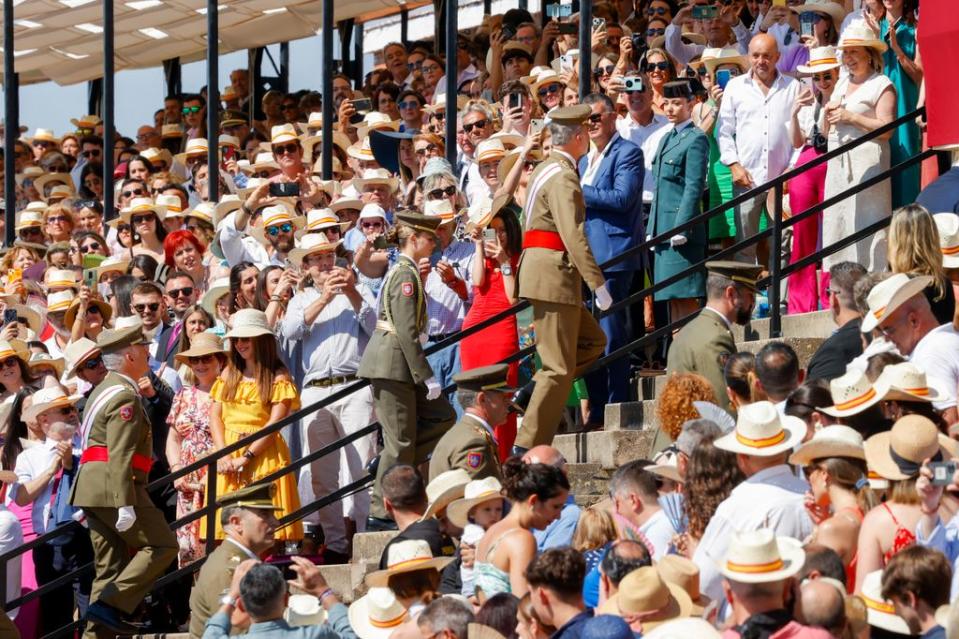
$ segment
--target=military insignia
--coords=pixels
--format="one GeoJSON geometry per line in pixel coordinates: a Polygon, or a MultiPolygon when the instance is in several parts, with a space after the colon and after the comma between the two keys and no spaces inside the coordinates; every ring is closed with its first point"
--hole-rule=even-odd
{"type": "Polygon", "coordinates": [[[484,456],[483,452],[470,452],[467,456],[467,465],[472,469],[476,470],[482,465],[484,456]]]}
{"type": "Polygon", "coordinates": [[[125,421],[132,421],[134,416],[134,409],[132,405],[127,405],[122,407],[121,406],[119,413],[121,418],[125,421]]]}
{"type": "Polygon", "coordinates": [[[412,282],[403,282],[401,290],[403,295],[408,297],[412,297],[414,293],[414,288],[412,282]]]}

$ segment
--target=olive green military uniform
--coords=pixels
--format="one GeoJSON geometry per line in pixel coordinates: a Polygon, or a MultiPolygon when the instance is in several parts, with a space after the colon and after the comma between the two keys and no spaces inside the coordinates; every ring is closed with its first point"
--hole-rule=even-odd
{"type": "Polygon", "coordinates": [[[517,296],[532,302],[537,351],[542,363],[534,378],[536,384],[514,445],[522,448],[551,443],[560,422],[573,381],[604,352],[606,338],[597,321],[583,305],[582,280],[594,291],[604,285],[605,279],[595,260],[584,232],[585,204],[574,158],[554,148],[548,159],[540,164],[530,177],[527,194],[524,248],[518,265],[517,296]],[[558,239],[563,246],[547,248],[533,238],[558,239]]]}
{"type": "MultiPolygon", "coordinates": [[[[371,515],[380,518],[388,517],[383,505],[380,484],[383,474],[397,463],[415,465],[426,461],[439,439],[455,421],[455,412],[444,395],[432,400],[427,399],[426,381],[434,376],[426,357],[420,337],[426,326],[426,296],[417,266],[408,256],[400,255],[398,261],[387,274],[380,293],[380,305],[377,325],[362,358],[357,375],[371,381],[376,416],[381,425],[384,443],[372,496],[371,515]]],[[[417,231],[434,231],[440,220],[420,215],[396,214],[399,224],[411,219],[417,231]]]]}

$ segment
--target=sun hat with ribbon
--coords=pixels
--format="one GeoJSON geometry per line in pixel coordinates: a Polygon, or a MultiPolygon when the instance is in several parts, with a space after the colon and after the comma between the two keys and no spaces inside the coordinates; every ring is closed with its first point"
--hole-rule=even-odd
{"type": "MultiPolygon", "coordinates": [[[[146,197],[141,198],[135,198],[131,200],[127,208],[121,209],[119,213],[120,219],[127,224],[131,224],[132,216],[139,213],[151,212],[155,214],[160,222],[166,217],[166,208],[156,203],[152,198],[146,197]]],[[[177,201],[179,205],[178,197],[177,201]]]]}
{"type": "Polygon", "coordinates": [[[66,378],[76,377],[77,372],[77,368],[91,357],[100,353],[100,349],[94,341],[84,337],[74,342],[70,342],[64,351],[64,355],[66,359],[66,378]]]}
{"type": "Polygon", "coordinates": [[[396,191],[398,184],[398,180],[394,177],[385,169],[368,169],[363,172],[362,177],[353,179],[352,183],[354,187],[358,192],[362,193],[364,188],[368,185],[379,184],[385,185],[389,187],[391,191],[396,191]]]}
{"type": "Polygon", "coordinates": [[[402,624],[409,619],[408,611],[397,599],[393,591],[385,587],[371,587],[367,594],[353,602],[349,607],[348,614],[350,625],[356,634],[362,639],[389,639],[390,635],[402,624]]]}
{"type": "Polygon", "coordinates": [[[300,140],[295,127],[293,124],[286,123],[284,124],[272,126],[270,144],[273,145],[281,144],[292,141],[299,143],[300,140]]]}
{"type": "Polygon", "coordinates": [[[316,596],[308,594],[290,594],[287,604],[287,607],[283,615],[284,620],[292,627],[307,626],[312,626],[322,624],[326,619],[326,614],[319,600],[316,596]]]}
{"type": "Polygon", "coordinates": [[[373,153],[370,138],[366,137],[349,146],[346,152],[348,156],[358,160],[367,162],[376,161],[376,157],[373,153]]]}
{"type": "Polygon", "coordinates": [[[392,120],[387,114],[377,111],[370,111],[364,117],[363,121],[358,124],[357,129],[357,139],[360,140],[367,137],[372,130],[387,130],[398,131],[400,120],[392,120]]]}
{"type": "Polygon", "coordinates": [[[801,441],[807,430],[806,424],[801,419],[790,416],[782,416],[773,404],[767,401],[760,401],[740,407],[735,430],[715,440],[715,447],[731,452],[760,457],[774,456],[790,450],[801,441]]]}
{"type": "Polygon", "coordinates": [[[55,144],[59,144],[61,140],[55,136],[52,130],[41,128],[36,128],[34,134],[35,135],[25,138],[32,145],[37,142],[49,142],[55,144]]]}
{"type": "Polygon", "coordinates": [[[805,466],[818,459],[838,457],[865,460],[864,443],[862,436],[859,432],[847,426],[841,425],[831,425],[823,428],[816,432],[810,440],[802,443],[789,458],[789,463],[798,466],[805,466]]]}
{"type": "Polygon", "coordinates": [[[690,598],[692,605],[691,614],[695,616],[701,616],[706,607],[710,604],[711,600],[700,591],[700,570],[696,563],[680,555],[666,554],[656,563],[656,568],[663,580],[670,584],[676,585],[682,588],[690,598]]]}
{"type": "Polygon", "coordinates": [[[341,222],[335,213],[329,208],[318,208],[307,211],[306,222],[304,227],[297,236],[301,239],[307,234],[317,233],[326,229],[337,227],[340,229],[341,233],[346,231],[351,224],[348,222],[341,222]]]}
{"type": "Polygon", "coordinates": [[[681,586],[665,581],[654,566],[645,566],[629,572],[620,583],[618,592],[597,608],[597,612],[621,617],[632,625],[635,621],[641,624],[643,633],[672,619],[688,617],[692,614],[693,606],[691,598],[681,586]]]}
{"type": "Polygon", "coordinates": [[[229,294],[230,290],[230,284],[229,277],[224,277],[214,280],[206,292],[203,296],[200,304],[212,317],[217,318],[216,307],[216,302],[225,295],[229,294]]]}
{"type": "Polygon", "coordinates": [[[25,365],[29,365],[30,353],[25,342],[18,340],[6,341],[8,340],[0,340],[0,361],[5,360],[11,357],[16,357],[25,365]]]}
{"type": "Polygon", "coordinates": [[[832,0],[807,0],[805,4],[789,7],[793,12],[800,14],[810,12],[828,16],[833,22],[834,31],[838,32],[847,13],[843,5],[832,0]]]}
{"type": "Polygon", "coordinates": [[[429,200],[424,203],[423,209],[425,215],[429,216],[438,217],[442,220],[441,224],[451,223],[455,221],[457,217],[457,213],[449,199],[445,197],[439,200],[429,200]]]}
{"type": "Polygon", "coordinates": [[[750,65],[748,58],[741,53],[738,48],[732,47],[717,49],[711,56],[707,57],[704,55],[701,63],[708,71],[711,74],[715,73],[717,67],[725,65],[736,65],[742,70],[748,69],[750,65]]]}
{"type": "MultiPolygon", "coordinates": [[[[96,306],[103,320],[104,328],[108,327],[109,321],[112,316],[112,307],[104,301],[97,298],[91,297],[89,301],[89,306],[96,306]]],[[[66,312],[64,319],[64,325],[71,330],[78,314],[80,305],[80,298],[75,298],[66,312]]]]}
{"type": "MultiPolygon", "coordinates": [[[[839,68],[840,64],[835,46],[825,46],[812,48],[809,53],[809,62],[805,65],[797,65],[796,70],[802,74],[814,74],[839,68]]],[[[838,7],[839,5],[829,0],[828,4],[832,4],[838,7]]]]}
{"type": "Polygon", "coordinates": [[[365,206],[361,199],[354,197],[345,196],[337,199],[329,206],[330,210],[337,214],[343,210],[353,209],[359,211],[365,206]]]}
{"type": "Polygon", "coordinates": [[[767,583],[781,581],[796,574],[802,569],[805,559],[805,554],[799,541],[788,537],[777,537],[772,529],[765,528],[751,531],[733,532],[726,555],[718,567],[722,575],[731,581],[741,583],[767,583]]]}
{"type": "Polygon", "coordinates": [[[188,140],[184,151],[175,155],[174,159],[185,166],[188,158],[195,157],[204,157],[209,153],[208,140],[205,138],[193,138],[188,140]]]}
{"type": "Polygon", "coordinates": [[[370,573],[365,578],[366,585],[371,588],[386,586],[390,577],[394,575],[421,570],[431,569],[439,571],[452,561],[453,557],[433,557],[429,544],[426,540],[418,539],[410,539],[396,542],[387,547],[387,568],[370,573]]]}
{"type": "Polygon", "coordinates": [[[864,445],[867,465],[883,478],[896,481],[914,478],[918,475],[924,460],[945,461],[954,458],[957,453],[957,442],[940,433],[932,421],[925,417],[913,414],[902,417],[896,421],[891,430],[879,433],[867,439],[864,445]]]}
{"type": "Polygon", "coordinates": [[[905,619],[896,614],[893,603],[882,598],[881,592],[882,570],[877,570],[865,575],[859,596],[867,608],[867,618],[869,625],[878,628],[903,635],[913,635],[905,619]]]}
{"type": "Polygon", "coordinates": [[[564,86],[562,78],[556,71],[548,67],[540,69],[539,73],[528,76],[524,79],[530,86],[531,92],[538,97],[538,90],[544,86],[555,83],[564,86]]]}
{"type": "Polygon", "coordinates": [[[488,138],[479,143],[476,147],[475,155],[477,163],[501,160],[507,153],[502,141],[498,139],[488,138]]]}
{"type": "Polygon", "coordinates": [[[141,152],[141,155],[153,164],[155,168],[159,161],[164,161],[168,169],[173,163],[173,156],[168,149],[160,149],[155,147],[151,147],[141,152]]]}
{"type": "Polygon", "coordinates": [[[84,396],[79,394],[70,396],[66,394],[62,387],[57,384],[53,386],[41,388],[32,394],[32,404],[22,412],[22,416],[25,421],[34,422],[39,415],[51,409],[73,406],[84,396]]]}
{"type": "Polygon", "coordinates": [[[904,303],[921,292],[933,282],[931,276],[918,276],[911,278],[903,273],[897,273],[874,285],[867,297],[869,310],[863,319],[861,325],[861,332],[870,332],[887,319],[904,303]]]}
{"type": "Polygon", "coordinates": [[[463,528],[467,525],[469,512],[474,507],[488,501],[503,500],[502,485],[496,477],[488,477],[483,479],[470,481],[465,487],[463,497],[452,502],[447,507],[447,517],[449,521],[458,527],[463,528]]]}
{"type": "Polygon", "coordinates": [[[72,289],[68,289],[49,294],[47,298],[47,314],[57,312],[66,312],[74,300],[75,295],[72,289]]]}
{"type": "Polygon", "coordinates": [[[282,201],[277,201],[270,205],[263,208],[261,212],[261,223],[252,227],[248,226],[248,235],[249,235],[265,245],[269,243],[266,237],[266,229],[273,226],[280,226],[288,223],[293,227],[294,232],[298,229],[302,229],[305,224],[304,216],[294,216],[293,210],[291,206],[282,201]]]}
{"type": "Polygon", "coordinates": [[[28,228],[35,228],[42,227],[44,224],[42,212],[24,210],[19,215],[14,229],[17,231],[28,228]]]}
{"type": "Polygon", "coordinates": [[[55,184],[46,195],[46,201],[52,204],[56,203],[64,199],[75,196],[75,191],[72,185],[62,184],[55,184]]]}
{"type": "Polygon", "coordinates": [[[913,362],[903,362],[898,364],[886,365],[876,382],[884,384],[889,389],[884,399],[891,400],[929,402],[937,401],[947,394],[939,385],[936,380],[930,380],[922,369],[913,362]]]}
{"type": "Polygon", "coordinates": [[[49,207],[46,203],[42,201],[30,201],[27,205],[21,212],[21,216],[25,212],[34,212],[42,214],[49,207]]]}
{"type": "Polygon", "coordinates": [[[57,380],[61,378],[65,369],[65,361],[64,357],[54,357],[46,353],[33,353],[30,357],[28,364],[29,369],[36,375],[39,370],[45,367],[49,367],[53,369],[57,380]]]}
{"type": "Polygon", "coordinates": [[[952,213],[938,213],[933,216],[938,230],[940,250],[943,257],[943,268],[959,268],[959,215],[952,213]]]}
{"type": "Polygon", "coordinates": [[[274,335],[264,312],[256,309],[240,309],[233,316],[233,322],[231,330],[224,337],[233,339],[238,338],[253,338],[265,335],[274,335]]]}
{"type": "Polygon", "coordinates": [[[217,334],[206,332],[201,332],[191,338],[190,348],[179,353],[175,356],[175,360],[182,364],[188,365],[190,358],[199,357],[212,354],[226,354],[222,340],[217,334]]]}
{"type": "Polygon", "coordinates": [[[885,52],[888,47],[884,41],[872,30],[864,20],[858,20],[851,23],[843,30],[837,47],[841,49],[853,47],[862,47],[871,48],[877,51],[881,54],[885,52]]]}
{"type": "Polygon", "coordinates": [[[830,381],[830,391],[834,402],[833,406],[823,407],[821,411],[833,417],[845,417],[861,413],[884,399],[888,388],[877,379],[875,383],[870,382],[864,371],[856,369],[848,369],[846,373],[830,381]]]}
{"type": "Polygon", "coordinates": [[[426,520],[435,516],[454,501],[463,497],[466,485],[471,482],[471,478],[467,471],[461,468],[457,468],[441,473],[435,477],[427,484],[426,491],[429,505],[420,520],[426,520]]]}
{"type": "Polygon", "coordinates": [[[166,195],[162,194],[156,196],[155,201],[156,205],[163,208],[164,214],[164,218],[169,217],[184,217],[184,209],[181,198],[176,195],[166,195]]]}
{"type": "MultiPolygon", "coordinates": [[[[44,275],[44,286],[49,290],[60,288],[79,288],[80,284],[77,271],[66,269],[48,269],[44,275]]],[[[49,309],[49,300],[48,302],[48,311],[49,309]]]]}
{"type": "Polygon", "coordinates": [[[325,235],[321,233],[309,233],[304,236],[301,241],[299,246],[291,250],[288,255],[290,262],[299,268],[303,268],[303,261],[307,256],[318,253],[330,252],[334,252],[343,240],[339,240],[332,242],[328,241],[325,235]]]}
{"type": "Polygon", "coordinates": [[[506,152],[522,147],[525,142],[524,136],[514,132],[501,130],[492,135],[487,139],[497,140],[501,142],[506,152]]]}

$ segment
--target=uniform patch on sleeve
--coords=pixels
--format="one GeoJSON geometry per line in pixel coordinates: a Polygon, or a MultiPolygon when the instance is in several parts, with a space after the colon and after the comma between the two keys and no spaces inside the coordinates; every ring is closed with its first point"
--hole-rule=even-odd
{"type": "Polygon", "coordinates": [[[134,408],[132,404],[121,407],[119,413],[121,418],[125,421],[132,421],[134,416],[134,408]]]}
{"type": "Polygon", "coordinates": [[[467,464],[470,468],[475,470],[481,467],[483,463],[484,457],[484,452],[469,452],[467,458],[467,464]]]}
{"type": "Polygon", "coordinates": [[[414,293],[414,287],[412,282],[403,282],[401,290],[403,295],[408,297],[412,297],[414,293]]]}

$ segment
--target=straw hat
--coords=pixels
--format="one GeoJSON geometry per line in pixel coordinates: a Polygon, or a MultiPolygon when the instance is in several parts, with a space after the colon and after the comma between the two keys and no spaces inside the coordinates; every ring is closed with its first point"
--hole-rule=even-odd
{"type": "Polygon", "coordinates": [[[839,41],[838,48],[841,49],[853,47],[861,47],[872,48],[881,54],[885,52],[887,48],[886,43],[868,26],[864,20],[858,20],[849,24],[842,33],[839,41]]]}
{"type": "Polygon", "coordinates": [[[877,570],[865,576],[859,596],[867,607],[867,618],[869,625],[892,632],[907,635],[913,634],[905,620],[896,614],[894,606],[891,602],[882,598],[881,594],[882,570],[877,570]]]}
{"type": "Polygon", "coordinates": [[[812,438],[799,446],[789,459],[789,463],[799,466],[804,466],[817,459],[837,457],[851,458],[865,460],[864,443],[861,434],[848,426],[840,425],[831,425],[823,428],[816,432],[812,438]]]}
{"type": "Polygon", "coordinates": [[[248,227],[248,235],[256,239],[262,244],[268,244],[266,236],[266,229],[272,226],[279,226],[287,223],[291,224],[294,230],[303,228],[305,221],[303,216],[294,216],[292,208],[284,202],[278,201],[268,206],[263,208],[261,214],[261,223],[254,227],[248,227]]]}
{"type": "Polygon", "coordinates": [[[178,195],[165,195],[161,194],[156,196],[155,203],[158,207],[162,207],[164,212],[164,217],[185,217],[182,201],[178,195]]]}
{"type": "Polygon", "coordinates": [[[398,180],[390,175],[388,171],[384,169],[368,169],[363,172],[362,177],[353,179],[352,183],[354,187],[361,194],[365,186],[373,184],[382,184],[388,186],[392,191],[396,191],[398,186],[398,180]]]}
{"type": "MultiPolygon", "coordinates": [[[[802,74],[813,74],[839,68],[840,64],[835,47],[830,45],[812,48],[809,54],[810,58],[807,65],[797,65],[796,70],[802,74]]],[[[829,0],[829,4],[839,7],[839,5],[829,0]]]]}
{"type": "Polygon", "coordinates": [[[46,201],[49,203],[54,204],[66,198],[73,197],[76,193],[72,186],[64,184],[55,184],[46,195],[46,201]]]}
{"type": "Polygon", "coordinates": [[[69,406],[75,406],[78,401],[83,397],[79,395],[68,396],[64,391],[62,387],[58,385],[42,388],[33,393],[31,405],[22,412],[23,420],[32,422],[36,420],[37,416],[51,409],[69,406]]]}
{"type": "Polygon", "coordinates": [[[69,173],[63,173],[55,172],[53,173],[45,173],[34,180],[34,185],[41,197],[44,198],[45,194],[44,195],[45,186],[51,183],[56,183],[69,186],[72,190],[73,184],[72,179],[69,173]]]}
{"type": "Polygon", "coordinates": [[[25,212],[35,212],[41,214],[47,210],[48,206],[45,202],[41,201],[30,201],[27,205],[20,213],[21,216],[25,212]]]}
{"type": "Polygon", "coordinates": [[[201,305],[212,317],[217,318],[216,307],[216,302],[222,297],[230,293],[230,284],[229,277],[215,279],[201,299],[201,305]]]}
{"type": "Polygon", "coordinates": [[[362,639],[388,639],[395,629],[410,618],[405,607],[397,601],[395,594],[389,588],[381,587],[373,587],[362,597],[352,603],[349,608],[348,615],[350,625],[356,634],[362,639]]]}
{"type": "Polygon", "coordinates": [[[387,114],[377,111],[370,111],[365,115],[363,121],[357,125],[357,138],[360,140],[368,136],[370,131],[375,130],[387,130],[398,131],[400,121],[391,119],[387,114]]]}
{"type": "Polygon", "coordinates": [[[307,234],[322,231],[328,228],[339,227],[341,232],[345,232],[351,223],[347,222],[341,222],[334,212],[329,208],[319,208],[308,211],[306,218],[306,224],[302,231],[303,234],[307,234]]]}
{"type": "Polygon", "coordinates": [[[184,152],[175,155],[173,159],[186,166],[186,160],[191,157],[196,157],[198,156],[205,157],[209,151],[208,142],[206,138],[192,138],[187,141],[184,152]]]}
{"type": "Polygon", "coordinates": [[[438,474],[426,487],[428,502],[428,507],[420,520],[426,520],[433,517],[454,501],[463,497],[466,485],[472,480],[466,469],[457,468],[438,474]]]}
{"type": "Polygon", "coordinates": [[[441,225],[455,221],[457,213],[449,199],[444,197],[440,200],[429,200],[424,203],[423,210],[424,214],[428,216],[438,217],[442,220],[441,225]]]}
{"type": "Polygon", "coordinates": [[[96,354],[100,353],[100,349],[95,342],[85,337],[73,342],[70,342],[64,351],[64,355],[66,359],[66,378],[76,377],[78,367],[84,362],[96,354]]]}
{"type": "Polygon", "coordinates": [[[365,582],[369,588],[386,586],[390,576],[421,570],[430,569],[441,570],[452,561],[453,557],[440,557],[434,558],[428,542],[420,539],[410,539],[396,542],[390,545],[387,550],[387,568],[370,573],[365,577],[365,582]]]}
{"type": "Polygon", "coordinates": [[[225,354],[226,352],[220,337],[213,333],[205,332],[201,332],[191,338],[190,348],[177,354],[174,359],[181,364],[188,365],[190,358],[213,354],[225,354]]]}
{"type": "Polygon", "coordinates": [[[53,368],[58,379],[62,378],[65,368],[65,359],[62,357],[53,357],[46,353],[33,353],[29,359],[28,366],[31,371],[45,367],[49,367],[53,368]]]}
{"type": "Polygon", "coordinates": [[[326,619],[326,614],[322,607],[320,601],[316,596],[308,594],[294,594],[289,597],[286,610],[284,611],[283,618],[289,625],[294,627],[301,626],[310,626],[322,624],[326,619]]]}
{"type": "Polygon", "coordinates": [[[692,561],[680,555],[668,554],[662,557],[656,565],[658,571],[662,579],[668,583],[676,585],[682,588],[690,598],[692,605],[691,615],[700,616],[712,600],[700,592],[700,571],[698,565],[692,561]]]}
{"type": "MultiPolygon", "coordinates": [[[[96,306],[99,310],[103,321],[104,329],[108,326],[109,321],[112,316],[112,307],[108,304],[100,299],[91,297],[89,303],[96,306]]],[[[74,323],[80,306],[80,299],[76,297],[67,310],[64,317],[64,324],[68,329],[72,329],[74,323]]]]}
{"type": "Polygon", "coordinates": [[[370,140],[370,137],[365,137],[348,147],[347,152],[348,156],[361,161],[376,161],[376,158],[373,153],[370,140]]]}
{"type": "Polygon", "coordinates": [[[749,60],[741,54],[738,48],[732,47],[715,50],[708,58],[704,52],[701,64],[705,66],[708,72],[711,74],[715,73],[716,68],[720,66],[734,64],[744,71],[750,67],[749,60]]]}
{"type": "Polygon", "coordinates": [[[937,227],[939,235],[939,243],[941,252],[943,256],[943,264],[944,268],[959,268],[959,216],[954,213],[937,213],[933,217],[937,227]]]}
{"type": "Polygon", "coordinates": [[[542,87],[550,84],[557,83],[564,87],[563,81],[558,73],[551,68],[543,68],[538,74],[529,76],[526,79],[527,83],[530,84],[531,91],[538,99],[538,90],[542,87]]]}
{"type": "Polygon", "coordinates": [[[73,118],[69,121],[79,129],[92,129],[99,125],[102,121],[100,117],[96,115],[91,114],[82,116],[79,118],[73,118]]]}
{"type": "MultiPolygon", "coordinates": [[[[506,152],[497,169],[497,173],[500,184],[504,183],[507,176],[521,156],[523,152],[518,148],[514,148],[506,152]]],[[[543,158],[542,150],[535,148],[530,150],[525,159],[526,162],[541,162],[543,158]]]]}
{"type": "Polygon", "coordinates": [[[867,297],[869,312],[862,320],[861,331],[865,333],[871,331],[877,327],[891,315],[904,303],[921,292],[933,282],[931,276],[919,276],[911,278],[903,273],[897,273],[878,283],[872,288],[867,297]]]}
{"type": "Polygon", "coordinates": [[[303,237],[299,246],[291,250],[288,255],[289,261],[299,268],[302,268],[304,259],[309,255],[326,252],[334,252],[342,241],[329,242],[324,234],[320,233],[309,233],[303,237]]]}
{"type": "Polygon", "coordinates": [[[293,124],[285,123],[287,124],[277,125],[272,127],[270,144],[273,145],[281,144],[292,141],[299,143],[299,137],[293,124]]]}
{"type": "Polygon", "coordinates": [[[458,527],[463,528],[467,525],[469,512],[473,507],[488,501],[503,500],[502,485],[496,477],[488,477],[483,479],[470,481],[465,487],[463,497],[452,502],[447,507],[447,517],[449,521],[458,527]]]}
{"type": "Polygon", "coordinates": [[[469,623],[467,627],[467,635],[466,639],[507,639],[497,630],[487,625],[478,623],[469,623]]]}
{"type": "Polygon", "coordinates": [[[161,128],[161,138],[169,138],[182,137],[185,135],[185,131],[181,125],[173,123],[175,124],[164,124],[161,128]]]}
{"type": "Polygon", "coordinates": [[[59,144],[61,140],[55,136],[52,130],[41,128],[36,128],[33,136],[24,138],[32,145],[36,142],[50,142],[55,144],[59,144]]]}
{"type": "Polygon", "coordinates": [[[948,460],[956,456],[957,443],[945,435],[940,434],[931,420],[919,415],[907,415],[896,421],[891,430],[882,432],[872,436],[865,443],[865,454],[868,465],[882,477],[891,480],[901,480],[917,477],[921,465],[925,459],[937,460],[948,460]]]}
{"type": "Polygon", "coordinates": [[[273,331],[270,327],[264,312],[254,309],[240,309],[233,316],[233,324],[231,330],[224,336],[227,338],[253,338],[264,335],[274,335],[273,331]]]}
{"type": "Polygon", "coordinates": [[[43,320],[38,312],[32,308],[23,304],[8,304],[5,308],[17,311],[18,318],[26,321],[28,327],[35,335],[39,336],[43,328],[43,320]]]}
{"type": "Polygon", "coordinates": [[[337,213],[342,210],[349,209],[361,210],[364,206],[364,202],[360,199],[351,197],[341,197],[332,203],[329,208],[332,212],[337,213]]]}
{"type": "Polygon", "coordinates": [[[500,141],[507,152],[522,146],[525,142],[525,138],[521,135],[514,132],[503,131],[501,130],[487,138],[500,141]]]}
{"type": "Polygon", "coordinates": [[[669,621],[653,629],[648,633],[643,634],[643,639],[720,639],[722,635],[712,624],[702,618],[692,617],[669,621]]]}
{"type": "Polygon", "coordinates": [[[262,170],[269,169],[279,171],[280,167],[275,160],[272,152],[258,152],[253,163],[244,166],[240,169],[246,174],[256,173],[262,170]]]}
{"type": "Polygon", "coordinates": [[[726,556],[718,567],[720,572],[729,580],[740,583],[767,583],[781,581],[796,574],[801,570],[805,560],[805,554],[799,541],[788,537],[777,537],[772,529],[764,528],[758,530],[733,533],[726,556]]]}
{"type": "Polygon", "coordinates": [[[642,627],[643,633],[672,619],[688,617],[692,614],[693,604],[690,597],[682,587],[664,580],[655,567],[645,566],[628,573],[621,581],[617,594],[610,598],[597,609],[598,613],[627,618],[634,615],[642,614],[642,627]]]}
{"type": "Polygon", "coordinates": [[[935,380],[928,380],[926,373],[912,362],[901,362],[903,363],[885,366],[876,383],[883,383],[888,389],[885,398],[891,400],[929,402],[940,400],[946,393],[939,386],[935,380]]]}
{"type": "Polygon", "coordinates": [[[132,216],[137,213],[152,212],[157,216],[158,220],[162,222],[166,215],[166,209],[162,206],[156,203],[152,198],[146,197],[132,199],[127,208],[120,210],[119,215],[121,220],[127,224],[131,224],[132,216]]]}
{"type": "Polygon", "coordinates": [[[714,443],[716,447],[726,451],[760,457],[774,456],[790,450],[801,441],[807,430],[806,424],[800,419],[792,416],[782,416],[773,404],[767,401],[761,401],[741,407],[738,413],[735,430],[717,439],[714,443]]]}
{"type": "MultiPolygon", "coordinates": [[[[345,175],[341,161],[334,155],[332,158],[332,175],[338,180],[331,180],[339,187],[338,179],[345,175]]],[[[312,164],[311,175],[319,177],[322,177],[323,163],[323,159],[322,155],[318,155],[312,164]]]]}
{"type": "Polygon", "coordinates": [[[151,147],[141,152],[140,154],[154,165],[156,165],[158,161],[162,161],[166,163],[166,167],[169,168],[173,163],[173,156],[168,149],[159,149],[155,147],[151,147]]]}
{"type": "Polygon", "coordinates": [[[859,414],[884,399],[888,389],[878,378],[874,384],[870,382],[864,371],[856,369],[847,369],[847,372],[839,377],[830,380],[830,391],[835,405],[822,408],[821,411],[833,417],[844,417],[859,414]]]}
{"type": "Polygon", "coordinates": [[[64,312],[68,310],[75,297],[74,292],[70,289],[66,289],[68,290],[58,291],[47,296],[47,310],[48,314],[54,312],[62,311],[64,312]]]}
{"type": "Polygon", "coordinates": [[[476,148],[475,156],[477,164],[487,161],[497,161],[502,159],[507,153],[502,141],[498,139],[488,138],[479,143],[476,148]]]}
{"type": "Polygon", "coordinates": [[[839,30],[847,13],[843,6],[833,0],[808,0],[805,4],[789,7],[794,13],[801,14],[807,12],[812,12],[830,17],[833,22],[834,30],[839,30]]]}
{"type": "Polygon", "coordinates": [[[188,215],[198,217],[198,219],[205,220],[217,228],[222,220],[228,215],[242,206],[243,201],[237,194],[226,194],[221,197],[219,202],[214,205],[208,202],[198,204],[188,215]]]}
{"type": "Polygon", "coordinates": [[[30,353],[25,343],[20,340],[7,341],[5,340],[0,340],[0,361],[1,361],[13,356],[17,357],[25,365],[29,364],[30,353]]]}
{"type": "Polygon", "coordinates": [[[42,212],[24,210],[19,215],[14,229],[19,232],[22,229],[38,227],[42,227],[44,223],[43,220],[42,212]]]}

